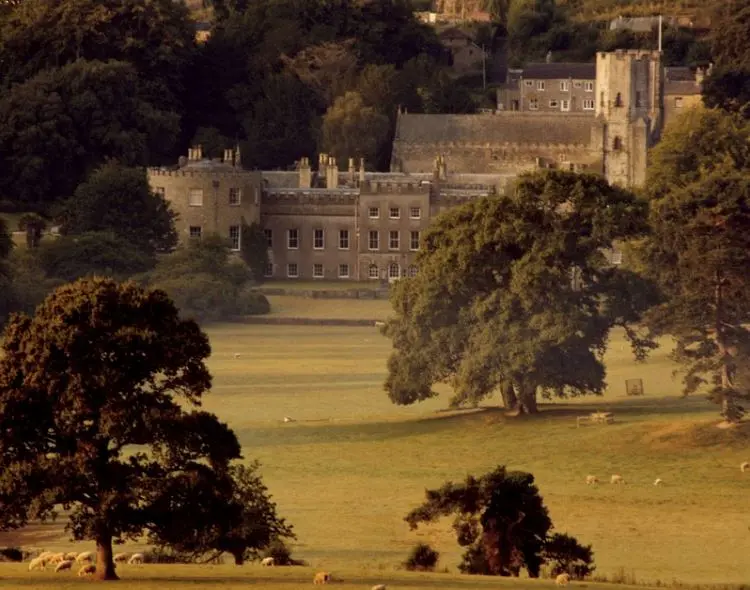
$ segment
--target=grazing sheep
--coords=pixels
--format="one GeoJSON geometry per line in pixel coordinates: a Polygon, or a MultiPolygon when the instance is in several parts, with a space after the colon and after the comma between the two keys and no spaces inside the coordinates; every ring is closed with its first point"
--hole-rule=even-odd
{"type": "Polygon", "coordinates": [[[379,584],[372,587],[371,590],[386,590],[386,585],[384,584],[379,584]]]}
{"type": "Polygon", "coordinates": [[[585,480],[587,485],[591,485],[600,483],[597,477],[593,475],[588,475],[585,480]]]}
{"type": "Polygon", "coordinates": [[[613,474],[611,477],[611,484],[624,484],[625,482],[624,478],[621,475],[617,474],[613,474]]]}
{"type": "Polygon", "coordinates": [[[86,564],[80,568],[77,575],[81,577],[94,574],[96,571],[96,566],[92,564],[86,564]]]}
{"type": "Polygon", "coordinates": [[[661,478],[657,478],[654,482],[654,486],[659,486],[663,485],[663,481],[661,478]]]}
{"type": "Polygon", "coordinates": [[[48,563],[53,564],[61,563],[61,562],[65,561],[65,553],[60,552],[62,553],[56,553],[51,556],[47,558],[48,563]]]}
{"type": "Polygon", "coordinates": [[[114,563],[127,562],[131,555],[130,553],[119,553],[114,555],[113,560],[114,563]]]}
{"type": "Polygon", "coordinates": [[[71,560],[64,560],[57,565],[54,571],[58,572],[71,569],[74,562],[71,560]]]}
{"type": "Polygon", "coordinates": [[[740,469],[743,473],[749,470],[750,470],[750,462],[744,462],[740,465],[740,469]]]}
{"type": "Polygon", "coordinates": [[[555,584],[559,586],[566,586],[569,584],[570,580],[570,575],[567,573],[562,573],[557,576],[555,580],[555,584]]]}
{"type": "Polygon", "coordinates": [[[75,561],[78,554],[78,552],[69,552],[65,554],[65,560],[70,560],[75,561]]]}
{"type": "Polygon", "coordinates": [[[289,423],[294,422],[294,419],[290,418],[292,417],[285,416],[283,420],[284,423],[289,423]]]}
{"type": "Polygon", "coordinates": [[[93,553],[89,551],[85,552],[82,552],[78,554],[75,560],[78,564],[81,564],[87,562],[92,562],[93,560],[93,553]]]}
{"type": "Polygon", "coordinates": [[[239,359],[241,355],[239,354],[241,353],[234,353],[234,357],[235,359],[239,359]]]}
{"type": "Polygon", "coordinates": [[[318,584],[327,584],[330,580],[330,573],[326,572],[317,572],[314,577],[313,583],[317,585],[318,584]]]}
{"type": "Polygon", "coordinates": [[[41,559],[47,560],[54,555],[53,553],[48,551],[43,551],[45,552],[40,553],[37,557],[41,559]]]}
{"type": "Polygon", "coordinates": [[[46,559],[40,556],[31,560],[29,564],[29,572],[35,569],[46,570],[46,559]]]}
{"type": "Polygon", "coordinates": [[[143,564],[144,562],[144,555],[141,553],[134,553],[130,558],[127,563],[132,565],[133,564],[143,564]]]}
{"type": "Polygon", "coordinates": [[[261,565],[264,566],[271,567],[275,566],[275,561],[274,557],[266,557],[261,560],[261,565]]]}

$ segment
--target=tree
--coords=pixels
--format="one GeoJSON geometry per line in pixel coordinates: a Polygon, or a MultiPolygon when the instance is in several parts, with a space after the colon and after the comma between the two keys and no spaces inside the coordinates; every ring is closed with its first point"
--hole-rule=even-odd
{"type": "Polygon", "coordinates": [[[282,538],[295,538],[291,527],[278,517],[275,504],[271,500],[258,472],[259,465],[256,461],[248,466],[232,465],[228,472],[217,479],[215,472],[208,471],[201,473],[187,474],[181,478],[174,478],[163,491],[154,505],[156,513],[171,516],[160,521],[151,534],[151,542],[160,547],[167,547],[197,559],[212,560],[226,552],[232,555],[237,565],[242,565],[246,559],[258,558],[259,552],[282,538]]]}
{"type": "Polygon", "coordinates": [[[7,224],[4,219],[0,217],[0,260],[6,259],[11,252],[13,248],[13,241],[9,231],[8,230],[7,224]]]}
{"type": "Polygon", "coordinates": [[[361,157],[367,161],[372,162],[377,160],[382,144],[388,138],[389,128],[389,118],[378,112],[373,108],[365,106],[362,98],[357,92],[347,92],[344,96],[338,97],[324,116],[321,131],[321,141],[319,151],[335,156],[339,163],[344,163],[349,158],[354,158],[358,162],[361,157]]]}
{"type": "Polygon", "coordinates": [[[252,278],[255,283],[260,283],[263,281],[269,261],[268,250],[268,241],[260,225],[255,222],[249,225],[245,223],[244,218],[241,230],[242,241],[241,242],[241,256],[243,260],[252,273],[252,278]]]}
{"type": "Polygon", "coordinates": [[[738,68],[734,67],[715,67],[703,82],[702,91],[703,104],[709,108],[718,108],[728,112],[735,112],[746,118],[750,117],[750,66],[738,68]]]}
{"type": "Polygon", "coordinates": [[[177,244],[178,238],[174,223],[176,216],[163,196],[152,192],[144,169],[128,168],[108,162],[93,172],[86,181],[77,187],[73,197],[67,202],[62,233],[75,235],[90,232],[108,231],[130,243],[133,247],[150,255],[159,252],[170,252],[177,244]]]}
{"type": "Polygon", "coordinates": [[[727,0],[712,5],[711,14],[712,33],[711,38],[711,55],[716,65],[737,68],[750,68],[750,0],[727,0]]]}
{"type": "Polygon", "coordinates": [[[596,176],[550,171],[522,176],[511,194],[477,199],[440,215],[425,233],[417,260],[419,275],[398,281],[391,298],[395,313],[382,330],[393,342],[385,388],[394,403],[408,405],[437,395],[431,387],[436,383],[448,383],[455,393],[450,405],[477,402],[499,388],[506,406],[518,412],[535,413],[537,396],[600,394],[606,385],[602,357],[611,327],[624,326],[637,357],[642,358],[653,345],[632,327],[650,303],[650,290],[634,273],[607,264],[602,250],[611,247],[614,240],[640,235],[645,229],[645,206],[632,195],[596,176]]]}
{"type": "Polygon", "coordinates": [[[19,218],[18,230],[26,232],[26,241],[28,249],[33,249],[38,248],[42,237],[42,233],[47,226],[47,222],[39,215],[35,213],[28,213],[19,218]]]}
{"type": "Polygon", "coordinates": [[[152,509],[161,489],[185,474],[210,469],[223,474],[232,460],[241,457],[236,435],[213,415],[194,409],[211,386],[211,377],[204,362],[210,353],[209,341],[194,322],[179,319],[176,308],[162,291],[145,291],[131,283],[120,284],[108,279],[90,279],[64,285],[51,294],[31,317],[22,314],[13,318],[5,330],[0,361],[0,524],[4,530],[24,527],[30,520],[50,518],[58,504],[70,511],[69,522],[72,538],[96,541],[98,579],[117,579],[112,558],[112,542],[139,536],[155,518],[164,518],[152,509]]]}
{"type": "Polygon", "coordinates": [[[0,326],[2,326],[10,313],[12,306],[12,286],[10,269],[5,260],[10,254],[13,248],[13,243],[12,238],[7,229],[7,225],[4,219],[0,217],[0,326]]]}
{"type": "Polygon", "coordinates": [[[24,203],[47,204],[68,198],[89,173],[108,159],[114,159],[124,165],[146,165],[171,148],[178,131],[179,116],[169,111],[161,111],[142,97],[142,83],[132,65],[121,62],[89,62],[81,60],[62,68],[44,71],[32,79],[15,86],[0,99],[0,193],[24,203]]]}
{"type": "Polygon", "coordinates": [[[556,533],[547,539],[543,553],[544,562],[553,564],[550,572],[553,577],[563,573],[568,573],[572,579],[582,580],[591,574],[596,569],[593,565],[593,554],[591,545],[583,546],[571,535],[556,533]]]}
{"type": "Polygon", "coordinates": [[[548,532],[553,526],[532,474],[520,471],[507,471],[505,466],[501,465],[479,478],[469,475],[463,484],[448,482],[438,489],[426,491],[426,501],[406,515],[405,519],[413,531],[421,523],[428,523],[449,515],[455,515],[453,526],[459,545],[468,548],[459,569],[466,573],[479,573],[487,575],[518,576],[521,568],[525,568],[530,577],[538,577],[543,560],[543,551],[548,532]]]}

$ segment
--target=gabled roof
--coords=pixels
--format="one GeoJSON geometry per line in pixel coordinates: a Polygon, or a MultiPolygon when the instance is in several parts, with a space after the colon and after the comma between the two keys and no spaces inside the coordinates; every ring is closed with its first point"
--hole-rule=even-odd
{"type": "Polygon", "coordinates": [[[594,62],[588,63],[561,63],[530,63],[525,65],[522,69],[522,76],[526,79],[560,79],[595,80],[596,76],[596,65],[594,62]]]}

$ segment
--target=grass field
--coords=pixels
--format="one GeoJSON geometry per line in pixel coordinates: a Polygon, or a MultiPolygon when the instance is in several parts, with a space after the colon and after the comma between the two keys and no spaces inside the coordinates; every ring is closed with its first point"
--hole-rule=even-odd
{"type": "MultiPolygon", "coordinates": [[[[717,409],[699,396],[682,399],[664,347],[643,364],[635,363],[617,336],[608,351],[609,388],[603,398],[586,398],[544,405],[541,417],[507,420],[493,398],[476,411],[446,412],[447,395],[410,407],[394,406],[382,389],[389,343],[375,328],[299,326],[221,325],[208,328],[213,350],[209,365],[216,382],[204,405],[230,424],[240,438],[246,459],[260,459],[265,480],[283,516],[293,524],[298,536],[293,555],[309,562],[312,568],[277,568],[272,572],[254,565],[243,567],[144,566],[121,574],[138,580],[136,588],[179,588],[221,584],[228,588],[252,585],[282,590],[309,586],[313,568],[328,569],[348,581],[341,588],[369,587],[380,580],[394,587],[450,589],[496,587],[513,582],[454,575],[461,554],[447,521],[410,532],[402,516],[423,499],[424,488],[487,471],[500,463],[533,472],[557,529],[593,545],[598,575],[611,579],[691,583],[746,583],[750,578],[750,474],[740,474],[739,463],[750,458],[750,431],[746,425],[729,431],[716,428],[717,409]],[[415,542],[428,541],[441,552],[440,566],[451,574],[408,574],[397,569],[415,542]],[[576,427],[575,417],[594,407],[615,412],[614,425],[576,427]],[[627,485],[590,487],[583,482],[589,472],[607,481],[611,473],[622,473],[627,485]],[[646,395],[635,399],[624,396],[625,378],[643,378],[646,395]],[[666,482],[660,489],[651,484],[657,476],[666,482]],[[296,420],[283,424],[284,415],[296,420]]],[[[51,549],[71,547],[58,525],[32,528],[21,536],[1,535],[0,545],[20,544],[51,549]]],[[[0,577],[15,587],[79,587],[57,584],[54,573],[30,574],[17,565],[0,565],[0,577]]],[[[382,301],[308,301],[328,305],[330,317],[352,312],[383,317],[382,301]]],[[[548,581],[519,581],[514,588],[550,587],[548,581]]],[[[286,300],[288,312],[301,315],[303,302],[286,300]]],[[[271,302],[283,309],[284,300],[271,302]]]]}

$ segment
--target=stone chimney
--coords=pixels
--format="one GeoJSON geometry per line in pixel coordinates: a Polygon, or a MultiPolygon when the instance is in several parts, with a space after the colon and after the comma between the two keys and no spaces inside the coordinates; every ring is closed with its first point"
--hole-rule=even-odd
{"type": "Polygon", "coordinates": [[[446,180],[447,178],[447,163],[444,155],[441,155],[441,179],[446,180]]]}
{"type": "Polygon", "coordinates": [[[227,164],[233,165],[234,163],[234,151],[231,149],[225,149],[224,151],[223,162],[227,164]]]}
{"type": "Polygon", "coordinates": [[[355,159],[350,157],[348,160],[348,181],[351,186],[353,186],[355,178],[355,159]]]}
{"type": "Polygon", "coordinates": [[[312,182],[312,173],[309,160],[306,156],[300,159],[299,168],[299,188],[311,188],[312,182]]]}
{"type": "Polygon", "coordinates": [[[326,171],[326,188],[331,189],[338,188],[338,169],[336,159],[333,157],[329,157],[327,166],[326,171]]]}
{"type": "Polygon", "coordinates": [[[202,148],[201,144],[189,149],[188,158],[189,161],[198,161],[202,159],[202,148]]]}
{"type": "Polygon", "coordinates": [[[360,158],[359,177],[360,186],[361,184],[362,186],[365,182],[365,163],[364,158],[360,158]]]}

